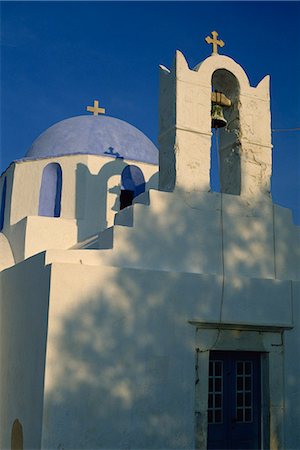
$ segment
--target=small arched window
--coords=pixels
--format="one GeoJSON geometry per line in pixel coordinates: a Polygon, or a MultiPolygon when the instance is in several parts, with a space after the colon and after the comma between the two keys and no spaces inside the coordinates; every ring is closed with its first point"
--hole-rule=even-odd
{"type": "Polygon", "coordinates": [[[4,226],[5,210],[6,199],[7,181],[6,176],[4,179],[2,191],[1,197],[0,214],[0,230],[1,232],[4,226]]]}
{"type": "Polygon", "coordinates": [[[132,205],[133,199],[138,195],[145,191],[145,180],[142,172],[140,168],[134,165],[126,166],[121,175],[121,185],[120,206],[120,210],[128,206],[132,205]]]}
{"type": "Polygon", "coordinates": [[[57,163],[50,163],[43,170],[41,186],[40,190],[39,203],[39,216],[60,217],[61,209],[61,203],[62,181],[62,173],[61,166],[57,163]]]}
{"type": "Polygon", "coordinates": [[[12,428],[11,437],[11,450],[23,450],[23,429],[21,424],[18,419],[16,419],[13,424],[12,428]]]}

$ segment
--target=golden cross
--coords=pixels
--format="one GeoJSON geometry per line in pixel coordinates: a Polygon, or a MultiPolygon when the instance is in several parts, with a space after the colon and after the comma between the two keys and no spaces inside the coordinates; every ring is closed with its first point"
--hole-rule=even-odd
{"type": "Polygon", "coordinates": [[[226,44],[221,40],[218,40],[217,38],[218,34],[216,31],[212,31],[211,33],[213,37],[212,39],[210,36],[207,36],[205,39],[205,40],[208,44],[212,44],[213,46],[213,50],[212,54],[218,54],[218,46],[222,47],[226,44]]]}
{"type": "Polygon", "coordinates": [[[90,112],[93,112],[93,115],[96,116],[99,114],[105,114],[105,109],[103,108],[99,108],[99,102],[98,100],[94,100],[94,106],[87,106],[86,110],[90,112]]]}

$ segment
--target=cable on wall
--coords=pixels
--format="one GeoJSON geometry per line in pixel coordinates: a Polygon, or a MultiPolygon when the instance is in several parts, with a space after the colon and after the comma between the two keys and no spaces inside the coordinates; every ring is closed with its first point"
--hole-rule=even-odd
{"type": "Polygon", "coordinates": [[[270,131],[275,132],[285,132],[296,131],[300,131],[300,127],[296,127],[296,128],[279,129],[273,129],[270,131]]]}

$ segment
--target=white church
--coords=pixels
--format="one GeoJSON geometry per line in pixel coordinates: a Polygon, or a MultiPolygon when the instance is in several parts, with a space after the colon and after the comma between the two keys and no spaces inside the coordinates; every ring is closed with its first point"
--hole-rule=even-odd
{"type": "Polygon", "coordinates": [[[270,191],[272,156],[269,76],[252,88],[244,69],[232,59],[217,52],[224,44],[214,31],[206,40],[212,45],[212,55],[191,69],[182,53],[177,52],[172,69],[160,65],[159,122],[159,151],[143,133],[124,121],[106,115],[97,101],[87,110],[94,113],[66,119],[50,127],[36,139],[22,160],[13,161],[1,177],[0,190],[1,383],[0,412],[0,445],[2,450],[122,450],[181,450],[230,449],[299,450],[300,446],[300,307],[300,229],[293,224],[291,211],[272,202],[270,191]],[[219,135],[220,192],[212,192],[210,179],[212,134],[219,135]]]}

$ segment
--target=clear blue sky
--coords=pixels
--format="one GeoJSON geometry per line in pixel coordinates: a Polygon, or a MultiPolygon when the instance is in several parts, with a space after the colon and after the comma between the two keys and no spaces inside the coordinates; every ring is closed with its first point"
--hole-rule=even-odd
{"type": "MultiPolygon", "coordinates": [[[[266,74],[271,74],[271,95],[272,129],[300,127],[300,2],[151,2],[1,2],[1,172],[14,160],[23,157],[34,139],[43,131],[56,122],[72,116],[86,114],[85,107],[98,98],[109,115],[122,119],[136,126],[157,144],[158,116],[158,65],[171,66],[176,49],[181,49],[192,68],[212,52],[203,39],[213,30],[218,30],[220,38],[225,41],[225,47],[219,52],[235,59],[247,72],[251,85],[255,86],[266,74]]],[[[272,193],[274,201],[293,210],[294,220],[300,225],[300,132],[273,133],[273,166],[272,193]]]]}

